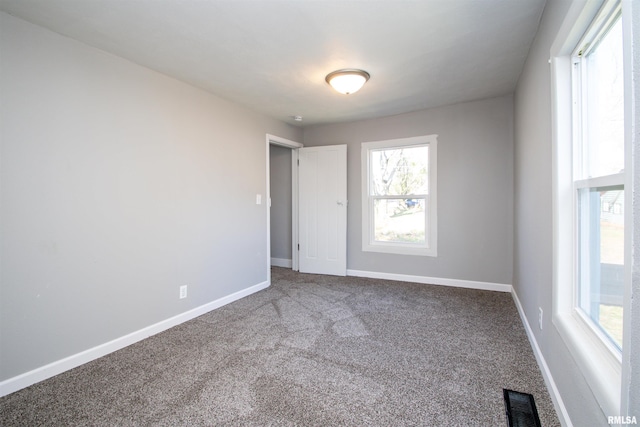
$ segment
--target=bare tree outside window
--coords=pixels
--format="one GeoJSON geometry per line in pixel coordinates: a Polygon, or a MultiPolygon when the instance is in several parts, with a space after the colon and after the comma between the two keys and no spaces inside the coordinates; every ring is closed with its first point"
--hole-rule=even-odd
{"type": "Polygon", "coordinates": [[[371,156],[371,175],[372,179],[371,186],[372,196],[382,196],[374,200],[374,240],[379,241],[385,241],[411,243],[426,243],[425,211],[428,195],[428,184],[429,146],[416,146],[372,151],[371,156]]]}

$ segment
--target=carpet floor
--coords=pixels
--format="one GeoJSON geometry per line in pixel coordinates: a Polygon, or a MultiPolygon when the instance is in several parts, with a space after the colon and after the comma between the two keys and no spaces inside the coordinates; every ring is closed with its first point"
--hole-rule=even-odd
{"type": "Polygon", "coordinates": [[[300,274],[287,269],[272,268],[273,286],[130,346],[0,399],[0,426],[424,426],[506,426],[502,388],[533,394],[544,427],[560,425],[511,296],[503,293],[369,279],[300,274]]]}

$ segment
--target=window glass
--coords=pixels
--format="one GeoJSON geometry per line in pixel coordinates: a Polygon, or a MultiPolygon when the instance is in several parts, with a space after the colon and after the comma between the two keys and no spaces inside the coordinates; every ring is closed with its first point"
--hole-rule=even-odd
{"type": "Polygon", "coordinates": [[[622,27],[621,19],[619,17],[616,22],[603,36],[586,56],[585,65],[586,70],[583,91],[585,113],[584,164],[583,178],[604,176],[622,172],[624,168],[624,97],[622,27]]]}
{"type": "Polygon", "coordinates": [[[372,182],[370,188],[372,195],[397,195],[428,194],[428,176],[429,150],[428,146],[418,146],[393,149],[376,150],[371,152],[371,172],[372,182]]]}
{"type": "Polygon", "coordinates": [[[580,267],[579,278],[579,306],[590,319],[594,321],[620,349],[622,345],[622,327],[624,276],[624,193],[622,186],[601,188],[587,188],[579,191],[579,263],[580,267]]]}
{"type": "Polygon", "coordinates": [[[578,108],[576,132],[575,181],[576,219],[577,297],[576,306],[618,349],[622,349],[622,327],[625,267],[624,262],[624,163],[625,159],[624,120],[623,39],[619,13],[591,40],[587,41],[575,59],[575,78],[577,82],[576,104],[578,108]]]}
{"type": "Polygon", "coordinates": [[[370,151],[370,173],[371,181],[369,186],[371,198],[373,205],[373,242],[381,242],[426,245],[426,223],[425,208],[428,191],[429,145],[417,145],[406,147],[397,147],[370,151]],[[392,197],[397,195],[414,197],[402,198],[392,197]]]}
{"type": "Polygon", "coordinates": [[[374,201],[374,240],[378,242],[394,242],[401,243],[426,244],[425,233],[425,199],[378,199],[374,201]]]}

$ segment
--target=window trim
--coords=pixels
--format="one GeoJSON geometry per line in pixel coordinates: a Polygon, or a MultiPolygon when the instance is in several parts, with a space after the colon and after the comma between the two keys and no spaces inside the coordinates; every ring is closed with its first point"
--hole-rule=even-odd
{"type": "MultiPolygon", "coordinates": [[[[616,175],[578,180],[574,174],[573,167],[576,163],[574,145],[575,108],[572,108],[575,81],[572,77],[575,54],[583,44],[609,24],[620,7],[620,0],[607,0],[598,2],[573,2],[551,48],[552,117],[553,173],[553,305],[552,322],[574,359],[605,415],[618,414],[625,405],[622,384],[623,369],[621,361],[625,359],[625,348],[620,352],[604,335],[576,306],[577,288],[573,282],[577,263],[573,244],[577,238],[576,203],[577,187],[589,187],[595,184],[620,183],[620,175],[616,175]]],[[[625,234],[625,292],[624,296],[625,326],[629,305],[630,275],[630,232],[625,234]]],[[[625,120],[625,171],[629,171],[631,158],[628,139],[629,121],[625,120]]],[[[631,192],[630,173],[624,175],[625,203],[627,206],[631,192]]],[[[625,224],[631,224],[630,209],[625,209],[625,224]]],[[[628,70],[625,64],[625,85],[629,84],[627,77],[628,70]]],[[[625,105],[625,118],[629,116],[625,105]]],[[[583,52],[588,53],[589,45],[583,52]]]]}
{"type": "MultiPolygon", "coordinates": [[[[429,256],[433,257],[437,256],[437,134],[404,138],[365,142],[361,143],[361,162],[362,224],[362,251],[367,252],[376,252],[408,255],[429,256]],[[424,198],[428,206],[426,224],[427,228],[426,232],[427,240],[426,246],[420,246],[413,244],[406,244],[395,242],[373,242],[372,236],[373,214],[371,207],[371,198],[369,194],[370,176],[370,152],[374,150],[418,146],[421,145],[429,145],[429,194],[419,195],[413,198],[424,198]]],[[[403,198],[396,196],[375,196],[376,199],[393,198],[403,198]]]]}

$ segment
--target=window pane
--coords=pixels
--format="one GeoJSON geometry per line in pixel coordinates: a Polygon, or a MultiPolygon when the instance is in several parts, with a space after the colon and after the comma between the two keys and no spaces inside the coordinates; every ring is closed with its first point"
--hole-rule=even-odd
{"type": "Polygon", "coordinates": [[[579,306],[612,340],[620,349],[622,345],[622,328],[624,273],[624,191],[622,185],[613,187],[583,189],[578,192],[579,206],[579,306]]]}
{"type": "Polygon", "coordinates": [[[624,168],[624,99],[622,31],[621,19],[620,18],[586,57],[586,79],[584,90],[586,116],[584,158],[584,178],[609,175],[622,172],[624,168]]]}
{"type": "Polygon", "coordinates": [[[425,199],[375,199],[374,204],[374,240],[380,242],[414,243],[423,245],[426,243],[425,234],[425,199]]]}
{"type": "Polygon", "coordinates": [[[371,183],[370,190],[372,195],[407,195],[428,194],[428,180],[429,146],[417,146],[404,148],[377,150],[371,152],[371,183]]]}

